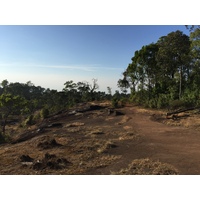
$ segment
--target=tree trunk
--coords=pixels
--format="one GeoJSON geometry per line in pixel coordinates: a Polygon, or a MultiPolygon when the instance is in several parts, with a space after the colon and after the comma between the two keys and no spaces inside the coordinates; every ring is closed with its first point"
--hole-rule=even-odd
{"type": "Polygon", "coordinates": [[[181,99],[182,93],[182,72],[183,70],[181,65],[180,70],[180,78],[179,91],[179,101],[181,99]]]}
{"type": "Polygon", "coordinates": [[[6,121],[5,119],[2,124],[2,133],[5,133],[6,121]]]}

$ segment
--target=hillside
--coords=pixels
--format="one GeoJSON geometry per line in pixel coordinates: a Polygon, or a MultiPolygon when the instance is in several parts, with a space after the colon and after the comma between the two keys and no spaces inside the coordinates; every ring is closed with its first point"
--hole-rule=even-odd
{"type": "MultiPolygon", "coordinates": [[[[128,106],[117,109],[111,109],[109,104],[97,103],[99,104],[79,104],[79,106],[50,117],[35,125],[19,135],[14,135],[11,144],[0,144],[0,174],[67,174],[83,174],[87,175],[98,174],[176,174],[200,174],[200,136],[197,125],[200,118],[198,114],[191,113],[187,116],[181,116],[177,119],[166,119],[163,111],[147,110],[134,106],[128,106]],[[195,127],[193,124],[195,118],[195,127]],[[187,125],[187,127],[182,126],[187,125]]],[[[18,125],[13,125],[9,124],[10,128],[18,125]]]]}

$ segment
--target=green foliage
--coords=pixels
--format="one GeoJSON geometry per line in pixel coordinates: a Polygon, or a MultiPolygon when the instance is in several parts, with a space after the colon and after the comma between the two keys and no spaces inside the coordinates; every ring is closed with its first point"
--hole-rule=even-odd
{"type": "Polygon", "coordinates": [[[157,43],[144,46],[139,50],[137,50],[132,58],[132,63],[129,64],[127,68],[123,73],[123,78],[118,80],[118,87],[123,88],[121,89],[130,87],[131,91],[131,101],[144,106],[154,108],[166,108],[170,106],[174,108],[179,107],[187,107],[200,105],[200,33],[199,25],[196,29],[192,29],[189,37],[180,31],[171,32],[166,36],[160,37],[157,43]]]}
{"type": "Polygon", "coordinates": [[[182,100],[177,99],[175,100],[170,101],[169,105],[170,109],[174,110],[179,109],[185,108],[185,102],[182,100]]]}
{"type": "Polygon", "coordinates": [[[8,117],[11,115],[19,115],[21,113],[22,109],[26,104],[26,102],[24,98],[19,96],[14,96],[11,94],[2,94],[0,97],[0,108],[2,123],[2,132],[5,133],[5,129],[7,122],[8,117]]]}
{"type": "Polygon", "coordinates": [[[49,110],[47,108],[43,108],[40,113],[41,118],[46,119],[49,115],[49,110]]]}
{"type": "Polygon", "coordinates": [[[117,98],[115,98],[117,97],[113,98],[111,103],[113,108],[117,108],[118,107],[118,103],[119,103],[117,98]]]}
{"type": "Polygon", "coordinates": [[[0,144],[10,142],[11,140],[11,138],[9,134],[7,133],[0,132],[0,144]]]}
{"type": "Polygon", "coordinates": [[[169,95],[163,94],[159,94],[159,97],[157,103],[157,108],[160,108],[158,109],[163,108],[164,108],[168,107],[170,99],[169,95]]]}
{"type": "Polygon", "coordinates": [[[129,102],[129,99],[125,97],[124,97],[120,98],[120,99],[118,103],[121,107],[124,107],[126,104],[127,103],[129,102]]]}
{"type": "Polygon", "coordinates": [[[158,103],[156,99],[150,99],[148,103],[148,107],[151,108],[157,108],[157,103],[158,103]]]}
{"type": "Polygon", "coordinates": [[[40,112],[36,112],[33,116],[33,123],[37,123],[41,118],[40,112]]]}
{"type": "Polygon", "coordinates": [[[35,116],[32,115],[28,116],[28,117],[24,122],[24,124],[25,126],[30,125],[34,125],[35,124],[34,117],[35,116]]]}

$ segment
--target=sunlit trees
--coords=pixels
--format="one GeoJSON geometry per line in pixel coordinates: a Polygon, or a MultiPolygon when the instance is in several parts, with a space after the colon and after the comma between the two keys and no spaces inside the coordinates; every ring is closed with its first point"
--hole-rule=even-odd
{"type": "Polygon", "coordinates": [[[2,132],[5,133],[5,129],[7,122],[9,116],[12,115],[17,115],[21,114],[21,113],[25,107],[26,103],[26,100],[22,97],[18,96],[14,96],[10,94],[2,94],[0,97],[0,109],[1,117],[0,115],[2,122],[1,121],[2,128],[2,132]]]}
{"type": "Polygon", "coordinates": [[[177,85],[178,82],[179,86],[179,87],[174,88],[175,92],[174,97],[177,98],[181,99],[184,84],[187,80],[189,75],[190,69],[189,71],[190,61],[189,53],[190,51],[190,41],[188,36],[184,34],[180,31],[175,31],[177,32],[172,32],[170,33],[166,36],[161,38],[158,42],[159,50],[158,49],[157,60],[157,66],[161,66],[162,78],[166,81],[171,84],[171,88],[172,87],[177,85]]]}
{"type": "Polygon", "coordinates": [[[139,50],[135,51],[132,61],[127,68],[123,73],[123,78],[118,80],[118,87],[125,90],[130,86],[131,92],[131,96],[132,100],[140,104],[147,106],[160,108],[168,105],[174,100],[183,100],[188,93],[188,88],[190,88],[193,81],[191,80],[200,80],[199,75],[195,74],[199,71],[198,61],[199,35],[198,29],[191,34],[190,38],[184,34],[180,31],[172,32],[165,36],[160,37],[158,41],[154,43],[144,46],[139,50]],[[191,53],[193,50],[193,56],[191,53]]]}
{"type": "Polygon", "coordinates": [[[92,83],[86,82],[82,82],[74,83],[73,80],[67,81],[64,83],[65,87],[63,89],[63,93],[64,91],[67,97],[67,101],[68,99],[69,104],[74,104],[83,101],[88,101],[93,100],[99,95],[96,91],[99,87],[98,82],[97,84],[97,79],[92,79],[92,83]]]}

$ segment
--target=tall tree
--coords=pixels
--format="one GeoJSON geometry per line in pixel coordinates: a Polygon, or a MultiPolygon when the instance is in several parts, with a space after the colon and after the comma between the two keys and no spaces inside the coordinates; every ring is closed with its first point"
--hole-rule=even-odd
{"type": "Polygon", "coordinates": [[[14,96],[10,94],[2,94],[0,97],[0,109],[2,124],[2,132],[5,133],[5,129],[7,122],[9,116],[12,115],[20,114],[22,110],[22,108],[26,108],[25,107],[26,102],[24,98],[19,96],[14,96]]]}
{"type": "Polygon", "coordinates": [[[161,37],[159,41],[158,42],[159,48],[157,56],[157,61],[161,68],[163,75],[164,80],[169,80],[172,85],[170,86],[173,86],[177,81],[177,79],[174,83],[175,77],[176,79],[175,74],[178,73],[179,74],[179,78],[178,83],[179,81],[179,87],[178,92],[179,90],[178,96],[180,100],[180,97],[181,99],[183,86],[184,78],[186,78],[186,73],[188,72],[189,62],[190,42],[189,37],[181,32],[182,31],[175,31],[177,32],[172,32],[167,35],[168,36],[161,37]]]}

